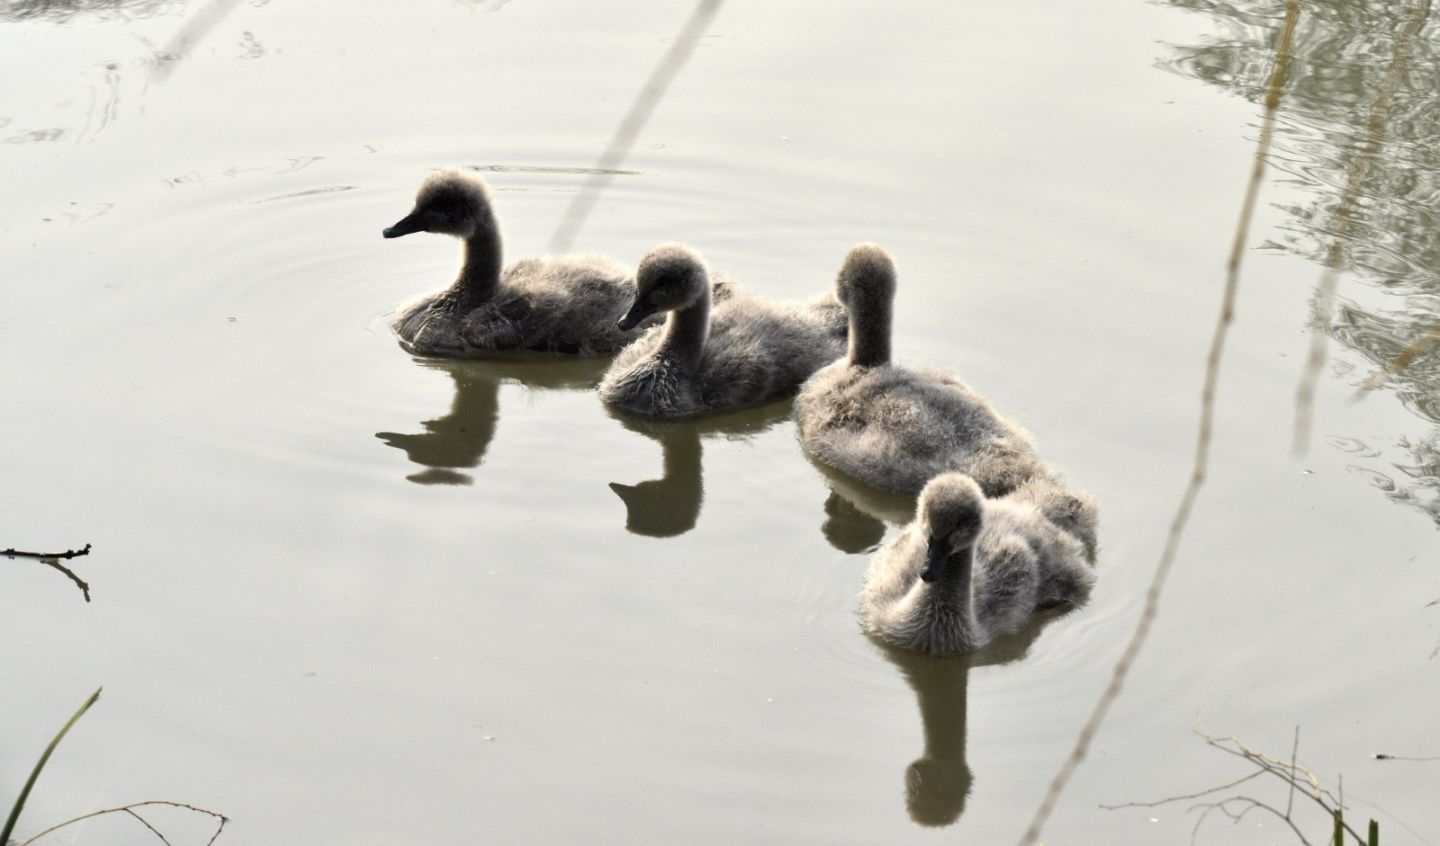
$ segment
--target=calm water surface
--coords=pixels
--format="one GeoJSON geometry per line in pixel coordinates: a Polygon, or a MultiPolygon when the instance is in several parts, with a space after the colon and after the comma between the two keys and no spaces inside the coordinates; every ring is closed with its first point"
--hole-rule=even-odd
{"type": "MultiPolygon", "coordinates": [[[[860,239],[885,243],[900,263],[896,356],[954,369],[1031,429],[1047,455],[1102,502],[1101,580],[1093,601],[966,660],[936,661],[882,651],[860,634],[854,609],[868,552],[906,518],[909,503],[832,478],[801,456],[785,405],[667,428],[615,419],[590,392],[604,363],[439,363],[411,360],[387,333],[391,308],[450,279],[458,248],[438,235],[382,242],[428,168],[469,164],[492,181],[512,257],[540,251],[615,125],[689,10],[668,3],[420,2],[394,7],[257,1],[241,4],[179,62],[160,57],[196,3],[0,3],[0,248],[5,306],[0,314],[0,547],[96,549],[76,567],[94,586],[89,606],[59,574],[28,561],[0,561],[0,800],[13,794],[58,723],[99,683],[106,693],[53,758],[20,824],[21,835],[90,809],[161,797],[212,807],[235,818],[220,842],[1012,843],[1073,740],[1129,634],[1190,463],[1202,367],[1283,3],[727,3],[576,243],[632,263],[658,241],[685,239],[758,293],[801,298],[828,286],[845,249],[860,239]]],[[[1436,568],[1440,443],[1440,356],[1432,352],[1359,404],[1352,388],[1440,318],[1436,23],[1416,3],[1306,5],[1272,173],[1256,223],[1220,391],[1213,465],[1152,640],[1046,834],[1053,844],[1184,843],[1196,818],[1186,804],[1114,811],[1098,807],[1199,791],[1249,772],[1194,736],[1198,724],[1284,758],[1299,724],[1302,760],[1395,844],[1440,842],[1439,763],[1373,761],[1372,754],[1440,755],[1440,575],[1436,568]],[[1326,262],[1344,268],[1310,454],[1292,458],[1290,433],[1314,290],[1326,262]]],[[[1201,842],[1293,843],[1273,818],[1208,821],[1201,842]]],[[[151,843],[132,821],[111,817],[79,827],[74,843],[151,843]]],[[[190,843],[206,837],[193,820],[156,816],[190,843]]],[[[1237,789],[1284,805],[1274,784],[1237,789]]]]}

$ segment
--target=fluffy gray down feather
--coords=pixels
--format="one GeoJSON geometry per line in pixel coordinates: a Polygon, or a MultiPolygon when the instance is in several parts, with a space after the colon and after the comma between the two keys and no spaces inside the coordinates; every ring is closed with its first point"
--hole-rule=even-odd
{"type": "Polygon", "coordinates": [[[792,396],[804,381],[820,367],[844,354],[847,329],[847,312],[831,294],[803,303],[775,303],[735,291],[715,305],[699,362],[683,362],[660,354],[666,327],[651,328],[639,341],[622,351],[600,384],[601,399],[625,411],[645,416],[675,418],[755,405],[792,396]]]}
{"type": "MultiPolygon", "coordinates": [[[[982,527],[972,549],[963,553],[972,572],[969,580],[943,580],[927,584],[920,577],[926,557],[927,540],[919,518],[873,556],[866,575],[861,612],[867,631],[898,647],[933,653],[957,653],[979,649],[998,636],[1018,631],[1038,610],[1086,602],[1094,585],[1093,550],[1076,534],[1085,530],[1062,529],[1033,499],[1012,497],[982,500],[982,527]]],[[[1074,498],[1047,480],[1045,494],[1031,493],[1058,509],[1060,500],[1074,498]]],[[[1078,516],[1083,523],[1088,515],[1089,536],[1093,539],[1093,503],[1081,495],[1088,511],[1078,516]]]]}
{"type": "MultiPolygon", "coordinates": [[[[392,326],[405,350],[422,356],[471,357],[509,350],[531,350],[585,356],[611,356],[643,335],[643,329],[661,324],[664,315],[654,315],[632,330],[623,332],[615,325],[635,296],[634,274],[614,260],[598,255],[578,255],[549,258],[525,258],[505,269],[493,298],[470,309],[461,308],[458,291],[453,287],[400,307],[392,326]]],[[[722,277],[715,281],[712,295],[718,303],[730,298],[735,285],[722,277]]]]}
{"type": "Polygon", "coordinates": [[[839,360],[818,372],[803,386],[795,403],[795,416],[804,447],[823,462],[877,487],[910,495],[918,494],[928,480],[948,470],[970,474],[988,498],[1008,494],[1030,479],[1051,472],[1036,453],[1026,432],[997,414],[989,402],[948,373],[912,371],[890,365],[863,367],[839,360]]]}

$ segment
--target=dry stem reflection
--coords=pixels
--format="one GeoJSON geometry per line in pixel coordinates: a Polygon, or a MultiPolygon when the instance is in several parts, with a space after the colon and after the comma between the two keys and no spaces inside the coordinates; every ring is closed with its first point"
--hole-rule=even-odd
{"type": "Polygon", "coordinates": [[[1233,316],[1242,257],[1274,130],[1275,118],[1292,55],[1291,48],[1300,10],[1299,0],[1287,0],[1285,22],[1276,46],[1275,59],[1267,93],[1263,123],[1227,265],[1224,293],[1207,360],[1195,455],[1190,479],[1172,522],[1164,549],[1147,592],[1142,613],[1128,644],[1114,668],[1110,682],[1080,732],[1073,750],[1055,775],[1032,820],[1018,842],[1020,846],[1036,844],[1044,826],[1074,772],[1084,758],[1095,735],[1122,688],[1129,671],[1148,635],[1158,612],[1159,601],[1192,510],[1206,476],[1213,428],[1214,404],[1223,350],[1233,316]]]}

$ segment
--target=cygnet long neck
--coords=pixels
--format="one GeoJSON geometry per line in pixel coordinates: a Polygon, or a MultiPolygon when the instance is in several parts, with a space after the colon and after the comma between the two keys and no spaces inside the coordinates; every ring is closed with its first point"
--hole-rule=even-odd
{"type": "Polygon", "coordinates": [[[972,576],[974,546],[970,545],[951,553],[949,560],[942,567],[938,578],[932,583],[919,583],[918,588],[932,592],[929,598],[933,609],[941,613],[958,615],[967,633],[971,630],[973,619],[972,576]]]}
{"type": "Polygon", "coordinates": [[[852,366],[881,366],[889,363],[891,355],[892,302],[886,299],[881,301],[848,308],[848,360],[852,366]]]}
{"type": "Polygon", "coordinates": [[[699,363],[708,334],[711,308],[710,290],[707,282],[700,295],[692,304],[672,312],[667,323],[666,332],[659,354],[679,363],[692,366],[699,363]]]}
{"type": "Polygon", "coordinates": [[[465,240],[464,264],[455,287],[464,306],[472,306],[485,302],[493,297],[498,287],[502,266],[502,247],[498,222],[488,208],[481,216],[474,233],[465,240]]]}
{"type": "Polygon", "coordinates": [[[702,444],[698,432],[688,427],[662,440],[662,463],[664,480],[676,488],[682,499],[693,500],[698,504],[703,490],[702,444]]]}
{"type": "Polygon", "coordinates": [[[959,665],[953,660],[931,658],[922,670],[909,673],[909,680],[916,694],[921,715],[925,742],[925,759],[964,761],[966,753],[966,731],[968,667],[959,665]]]}

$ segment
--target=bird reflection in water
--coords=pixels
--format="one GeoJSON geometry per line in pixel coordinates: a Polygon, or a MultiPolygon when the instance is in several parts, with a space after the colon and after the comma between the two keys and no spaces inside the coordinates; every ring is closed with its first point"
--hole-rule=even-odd
{"type": "Polygon", "coordinates": [[[885,526],[882,521],[872,516],[838,493],[832,490],[824,505],[826,518],[821,528],[826,540],[836,549],[849,554],[858,554],[871,552],[877,549],[884,536],[885,526]]]}
{"type": "MultiPolygon", "coordinates": [[[[1024,627],[1014,633],[996,638],[983,648],[967,654],[938,656],[898,648],[865,634],[883,656],[899,670],[915,694],[923,727],[924,751],[905,771],[906,808],[914,823],[930,827],[945,827],[957,821],[964,811],[975,779],[966,758],[968,675],[972,668],[1013,663],[1025,657],[1043,629],[1050,623],[1072,610],[1067,606],[1036,613],[1024,627]]],[[[874,488],[813,460],[830,490],[821,530],[834,548],[851,554],[873,552],[882,541],[888,524],[898,528],[912,521],[917,498],[874,488]]]]}
{"type": "Polygon", "coordinates": [[[702,459],[703,452],[702,439],[720,437],[738,441],[764,432],[790,417],[792,403],[785,401],[755,408],[689,420],[669,421],[646,420],[627,416],[615,411],[610,412],[625,428],[658,442],[662,450],[662,478],[632,484],[610,483],[610,487],[623,502],[626,509],[626,529],[633,534],[661,538],[678,536],[694,528],[700,515],[704,493],[702,459]]]}
{"type": "Polygon", "coordinates": [[[983,649],[966,655],[938,656],[897,648],[872,637],[870,642],[898,669],[916,695],[924,736],[924,752],[904,772],[907,811],[914,822],[927,827],[946,827],[957,821],[964,812],[975,779],[966,757],[968,674],[972,668],[1005,664],[1023,659],[1045,625],[1069,612],[1065,608],[1040,613],[1018,632],[998,638],[983,649]]]}
{"type": "Polygon", "coordinates": [[[494,436],[499,414],[499,394],[501,385],[509,381],[536,390],[588,390],[595,386],[608,363],[606,359],[562,359],[534,356],[505,361],[473,360],[419,360],[422,367],[448,373],[454,384],[455,393],[449,412],[441,417],[419,423],[425,431],[415,434],[380,432],[375,435],[387,445],[404,451],[411,462],[424,468],[407,476],[408,480],[420,484],[469,485],[473,478],[463,471],[480,466],[494,436]]]}
{"type": "Polygon", "coordinates": [[[831,546],[848,554],[870,553],[876,550],[883,539],[887,523],[901,527],[914,517],[916,498],[883,490],[863,483],[811,458],[811,463],[820,473],[831,492],[824,506],[825,519],[821,526],[822,533],[831,546]]]}

